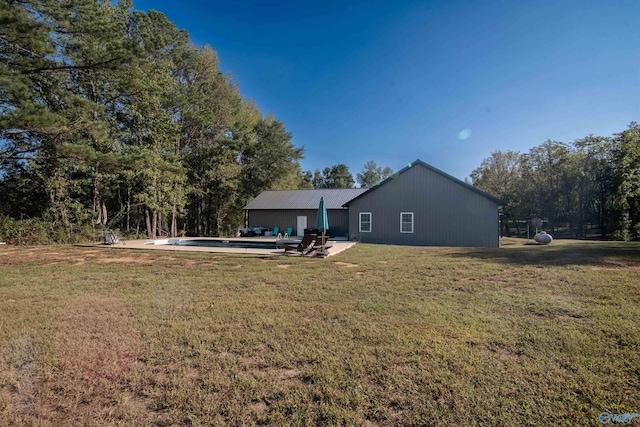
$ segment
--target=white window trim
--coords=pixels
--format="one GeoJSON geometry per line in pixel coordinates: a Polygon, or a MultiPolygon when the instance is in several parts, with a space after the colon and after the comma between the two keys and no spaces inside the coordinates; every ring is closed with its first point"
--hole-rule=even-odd
{"type": "Polygon", "coordinates": [[[359,232],[371,232],[372,230],[372,216],[371,212],[359,212],[359,232]],[[362,215],[365,214],[369,215],[369,230],[363,230],[362,227],[362,215]]]}
{"type": "Polygon", "coordinates": [[[400,233],[405,234],[410,234],[414,233],[414,213],[412,212],[401,212],[400,215],[400,233]],[[411,215],[411,231],[403,231],[403,226],[402,228],[403,223],[402,218],[403,220],[403,215],[411,215]]]}

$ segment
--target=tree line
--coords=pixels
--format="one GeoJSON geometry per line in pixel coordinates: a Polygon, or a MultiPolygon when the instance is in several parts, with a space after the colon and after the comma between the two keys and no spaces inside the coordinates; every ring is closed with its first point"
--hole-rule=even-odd
{"type": "MultiPolygon", "coordinates": [[[[343,163],[314,173],[302,171],[299,162],[305,151],[292,143],[292,134],[271,113],[264,115],[252,100],[243,97],[231,75],[220,72],[218,54],[208,46],[194,46],[187,32],[179,29],[164,14],[153,10],[146,12],[134,10],[131,1],[99,2],[92,0],[57,2],[42,0],[2,1],[0,20],[0,195],[0,231],[23,221],[23,228],[34,229],[42,227],[62,241],[87,238],[104,229],[117,229],[126,234],[141,234],[151,238],[163,235],[217,236],[232,233],[244,220],[244,205],[264,189],[339,188],[354,187],[353,177],[343,163]]],[[[364,186],[374,185],[382,170],[372,163],[357,180],[364,186]]]]}
{"type": "MultiPolygon", "coordinates": [[[[327,167],[322,170],[316,169],[313,174],[309,171],[303,172],[303,180],[307,183],[305,187],[318,189],[323,188],[354,188],[356,182],[353,177],[346,164],[339,164],[331,167],[327,167]]],[[[387,166],[383,168],[378,166],[375,161],[371,160],[366,162],[362,171],[356,174],[356,180],[361,188],[371,188],[393,174],[393,170],[387,166]]]]}
{"type": "Polygon", "coordinates": [[[525,153],[496,151],[471,173],[471,184],[503,200],[503,225],[505,233],[527,231],[519,228],[522,221],[537,217],[544,219],[550,232],[561,231],[571,237],[579,238],[594,237],[634,240],[640,240],[640,128],[636,122],[632,122],[627,129],[608,137],[589,135],[570,144],[549,140],[525,153]]]}
{"type": "Polygon", "coordinates": [[[218,57],[210,47],[194,47],[187,32],[178,29],[163,13],[135,11],[130,0],[103,3],[92,0],[61,2],[39,0],[3,1],[0,19],[0,179],[0,215],[9,219],[41,218],[70,237],[81,229],[107,227],[154,237],[163,234],[220,235],[232,231],[243,219],[243,205],[265,188],[298,188],[306,186],[299,163],[304,149],[294,146],[284,124],[269,114],[263,115],[253,101],[242,97],[232,77],[220,71],[218,57]]]}

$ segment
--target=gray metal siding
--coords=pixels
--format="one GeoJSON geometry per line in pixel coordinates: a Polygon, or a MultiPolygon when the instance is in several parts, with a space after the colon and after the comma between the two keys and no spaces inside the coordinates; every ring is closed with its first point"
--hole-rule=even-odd
{"type": "Polygon", "coordinates": [[[356,200],[352,201],[349,206],[349,234],[358,236],[359,240],[366,243],[378,243],[420,245],[478,247],[499,247],[498,205],[491,200],[440,174],[420,165],[416,165],[395,179],[356,200]],[[400,212],[414,212],[414,233],[400,233],[400,212]],[[372,231],[368,233],[359,233],[359,212],[372,212],[372,231]]]}
{"type": "MultiPolygon", "coordinates": [[[[297,225],[297,216],[307,216],[307,223],[308,228],[314,228],[317,214],[317,209],[313,210],[248,210],[248,225],[255,227],[261,226],[272,229],[277,225],[283,233],[289,227],[294,228],[294,236],[296,232],[295,229],[297,225]]],[[[327,209],[330,235],[338,237],[346,237],[349,228],[348,225],[349,218],[347,209],[327,209]]]]}

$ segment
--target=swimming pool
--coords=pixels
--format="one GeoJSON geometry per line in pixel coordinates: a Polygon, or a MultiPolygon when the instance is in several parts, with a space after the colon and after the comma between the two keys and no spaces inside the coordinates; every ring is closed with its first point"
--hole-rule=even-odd
{"type": "Polygon", "coordinates": [[[168,239],[170,240],[156,241],[154,244],[158,245],[177,246],[211,247],[212,248],[229,248],[252,249],[282,249],[282,242],[268,241],[255,241],[237,240],[215,239],[168,239]]]}

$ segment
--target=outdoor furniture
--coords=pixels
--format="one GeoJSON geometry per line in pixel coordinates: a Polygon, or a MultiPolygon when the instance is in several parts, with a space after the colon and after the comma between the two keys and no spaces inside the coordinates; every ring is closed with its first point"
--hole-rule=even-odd
{"type": "Polygon", "coordinates": [[[104,240],[104,244],[106,245],[110,245],[119,244],[120,242],[119,238],[117,236],[114,231],[109,230],[105,235],[104,240]]]}
{"type": "Polygon", "coordinates": [[[240,229],[241,237],[268,236],[270,232],[272,236],[276,233],[272,233],[268,228],[260,226],[256,227],[250,226],[248,228],[240,229]]]}
{"type": "Polygon", "coordinates": [[[327,245],[327,244],[329,237],[328,235],[323,235],[325,236],[319,235],[318,234],[316,241],[316,245],[321,246],[327,245]]]}
{"type": "Polygon", "coordinates": [[[313,250],[317,235],[313,234],[309,234],[302,237],[304,238],[296,245],[285,244],[284,247],[285,252],[299,252],[305,255],[313,250]]]}
{"type": "Polygon", "coordinates": [[[322,246],[315,246],[304,255],[309,255],[321,257],[325,257],[329,256],[329,254],[328,249],[332,247],[334,245],[326,245],[322,246]]]}
{"type": "Polygon", "coordinates": [[[286,233],[285,231],[285,236],[290,237],[291,237],[293,231],[293,227],[288,227],[286,233]]]}
{"type": "Polygon", "coordinates": [[[247,228],[243,228],[239,230],[240,232],[240,237],[253,237],[255,236],[255,232],[253,229],[253,227],[249,227],[247,228]]]}
{"type": "Polygon", "coordinates": [[[329,228],[328,218],[325,201],[322,196],[319,203],[315,226],[316,230],[314,230],[319,236],[311,252],[316,256],[325,257],[329,255],[328,249],[331,245],[327,245],[328,236],[327,231],[329,228]]]}
{"type": "Polygon", "coordinates": [[[309,254],[315,254],[316,256],[325,257],[329,255],[328,249],[334,246],[332,243],[328,243],[328,236],[323,236],[319,235],[321,236],[317,236],[316,240],[312,248],[309,252],[309,254]]]}
{"type": "Polygon", "coordinates": [[[279,227],[277,226],[276,226],[273,228],[272,235],[277,236],[278,236],[278,235],[280,231],[279,227]]]}

